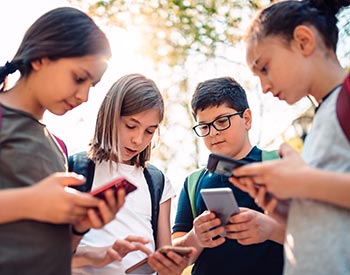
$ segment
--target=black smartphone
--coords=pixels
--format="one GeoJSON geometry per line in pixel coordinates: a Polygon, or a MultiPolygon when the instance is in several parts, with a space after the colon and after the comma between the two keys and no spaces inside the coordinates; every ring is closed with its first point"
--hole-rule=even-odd
{"type": "MultiPolygon", "coordinates": [[[[130,267],[124,272],[127,274],[153,274],[155,271],[149,266],[147,261],[149,257],[147,257],[130,267]]],[[[172,251],[182,256],[188,256],[192,251],[192,249],[188,247],[176,247],[168,245],[166,245],[156,250],[166,255],[167,251],[172,251]]]]}
{"type": "Polygon", "coordinates": [[[240,211],[236,200],[233,193],[232,189],[228,187],[221,188],[215,188],[201,189],[200,192],[205,204],[207,209],[215,213],[217,217],[221,220],[222,227],[228,223],[229,219],[232,215],[237,213],[240,211]]]}
{"type": "Polygon", "coordinates": [[[127,194],[137,189],[138,188],[126,179],[122,177],[120,177],[109,182],[98,188],[91,191],[90,194],[101,199],[105,199],[104,194],[105,191],[111,189],[116,192],[117,190],[121,188],[125,190],[125,194],[127,194]]]}
{"type": "Polygon", "coordinates": [[[207,164],[207,169],[211,172],[229,177],[233,176],[232,175],[232,171],[233,169],[244,165],[249,164],[249,162],[244,160],[239,160],[229,157],[228,156],[219,154],[211,153],[209,156],[207,164]]]}

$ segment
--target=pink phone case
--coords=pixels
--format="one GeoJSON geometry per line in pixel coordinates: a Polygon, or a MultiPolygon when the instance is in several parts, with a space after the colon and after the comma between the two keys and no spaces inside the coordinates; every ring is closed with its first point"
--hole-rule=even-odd
{"type": "Polygon", "coordinates": [[[104,192],[109,189],[116,191],[121,188],[125,189],[125,193],[127,194],[137,189],[138,188],[126,179],[122,177],[119,178],[115,179],[100,187],[96,189],[91,191],[90,194],[94,196],[99,198],[104,199],[104,192]]]}

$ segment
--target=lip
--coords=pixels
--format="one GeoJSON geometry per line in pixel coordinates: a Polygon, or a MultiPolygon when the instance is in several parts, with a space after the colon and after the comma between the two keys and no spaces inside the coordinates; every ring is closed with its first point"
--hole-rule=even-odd
{"type": "Polygon", "coordinates": [[[215,141],[217,142],[213,142],[212,141],[211,146],[217,146],[225,142],[223,141],[215,141]]]}
{"type": "Polygon", "coordinates": [[[76,106],[77,108],[77,105],[73,105],[69,103],[66,101],[64,101],[66,105],[68,108],[68,110],[71,110],[75,108],[76,106]]]}
{"type": "Polygon", "coordinates": [[[280,92],[277,93],[273,96],[276,97],[280,99],[281,101],[282,97],[282,93],[280,92]]]}
{"type": "Polygon", "coordinates": [[[126,147],[124,148],[127,155],[131,156],[135,156],[138,152],[137,150],[134,150],[126,147]]]}

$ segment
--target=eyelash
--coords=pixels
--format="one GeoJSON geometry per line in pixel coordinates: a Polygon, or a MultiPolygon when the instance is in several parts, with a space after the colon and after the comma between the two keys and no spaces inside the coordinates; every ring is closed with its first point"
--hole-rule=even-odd
{"type": "MultiPolygon", "coordinates": [[[[131,126],[127,124],[126,123],[126,127],[129,129],[135,129],[136,127],[135,126],[131,126]]],[[[152,131],[146,130],[146,133],[150,135],[153,135],[155,133],[152,131]]]]}
{"type": "Polygon", "coordinates": [[[82,77],[76,75],[75,77],[75,81],[77,84],[81,84],[85,82],[86,80],[86,78],[82,77]]]}

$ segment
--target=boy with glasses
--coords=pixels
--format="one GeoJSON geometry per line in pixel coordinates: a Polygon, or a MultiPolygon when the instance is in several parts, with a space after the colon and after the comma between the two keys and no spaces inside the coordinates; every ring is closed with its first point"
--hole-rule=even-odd
{"type": "MultiPolygon", "coordinates": [[[[271,218],[262,213],[262,209],[258,207],[248,193],[242,191],[231,184],[226,177],[203,170],[198,180],[194,183],[187,177],[180,194],[175,222],[173,229],[173,244],[179,246],[194,246],[198,250],[193,259],[194,263],[192,274],[208,275],[218,274],[222,275],[249,274],[266,274],[273,275],[282,274],[283,264],[283,250],[282,245],[284,238],[283,226],[271,218]],[[220,221],[213,212],[207,211],[199,190],[206,188],[227,187],[231,188],[240,208],[240,212],[230,218],[229,224],[220,227],[220,221]],[[196,184],[194,202],[196,213],[194,218],[191,206],[191,195],[189,189],[189,184],[196,184]]],[[[191,105],[194,118],[197,122],[193,129],[197,136],[201,137],[210,152],[226,155],[236,159],[242,159],[252,162],[262,161],[262,150],[251,145],[248,134],[252,121],[252,117],[244,90],[233,78],[223,77],[208,80],[198,84],[192,98],[191,105]]]]}

